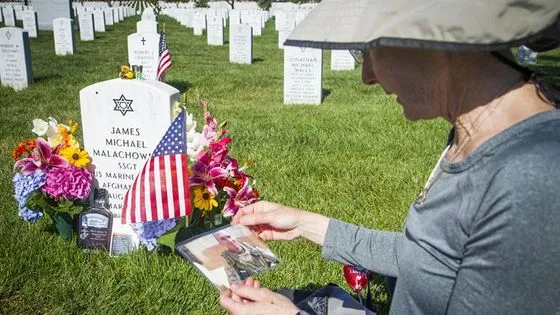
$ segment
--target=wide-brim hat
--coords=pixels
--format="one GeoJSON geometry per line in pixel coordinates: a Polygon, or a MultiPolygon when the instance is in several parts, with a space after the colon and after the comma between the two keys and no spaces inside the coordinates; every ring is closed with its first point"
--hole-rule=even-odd
{"type": "Polygon", "coordinates": [[[550,50],[560,45],[560,0],[393,0],[323,0],[297,26],[287,39],[284,45],[328,49],[365,49],[378,46],[408,47],[460,51],[498,51],[525,44],[538,51],[550,50]]]}

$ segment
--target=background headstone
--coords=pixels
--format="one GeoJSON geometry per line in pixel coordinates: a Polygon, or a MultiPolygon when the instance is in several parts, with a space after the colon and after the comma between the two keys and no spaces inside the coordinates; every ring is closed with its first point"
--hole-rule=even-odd
{"type": "Polygon", "coordinates": [[[194,14],[193,20],[193,24],[194,28],[193,32],[195,36],[201,36],[206,28],[206,16],[203,12],[198,12],[194,14]]]}
{"type": "Polygon", "coordinates": [[[31,63],[31,58],[28,33],[19,28],[11,27],[0,28],[0,80],[2,85],[10,87],[17,91],[27,88],[33,81],[31,63]]]}
{"type": "Polygon", "coordinates": [[[30,4],[37,13],[38,17],[39,29],[42,30],[52,30],[53,22],[54,19],[63,17],[73,19],[73,12],[71,4],[72,0],[31,0],[30,4]]]}
{"type": "Polygon", "coordinates": [[[26,10],[22,12],[23,28],[24,30],[28,32],[30,38],[36,38],[38,35],[38,26],[37,13],[33,10],[26,10]]]}
{"type": "Polygon", "coordinates": [[[3,12],[4,22],[6,26],[11,27],[15,27],[16,25],[15,12],[11,6],[7,7],[3,7],[3,12]]]}
{"type": "Polygon", "coordinates": [[[79,20],[80,40],[83,41],[90,41],[95,40],[95,32],[94,25],[93,14],[89,12],[84,12],[79,15],[79,20]]]}
{"type": "Polygon", "coordinates": [[[55,54],[63,56],[66,55],[73,55],[75,50],[74,41],[74,34],[72,28],[72,20],[67,18],[58,18],[53,20],[53,32],[55,48],[55,54]]]}
{"type": "Polygon", "coordinates": [[[331,70],[353,70],[355,67],[355,61],[354,59],[348,50],[332,50],[331,53],[331,70]]]}
{"type": "Polygon", "coordinates": [[[128,36],[128,60],[130,65],[143,65],[142,75],[145,80],[157,80],[157,69],[159,58],[159,47],[160,35],[155,33],[135,33],[128,36]]]}
{"type": "Polygon", "coordinates": [[[252,54],[253,49],[252,40],[252,30],[251,26],[244,24],[233,24],[230,26],[229,41],[229,59],[231,63],[250,64],[252,63],[252,54]]]}
{"type": "Polygon", "coordinates": [[[209,45],[222,46],[224,43],[224,32],[223,21],[221,17],[214,16],[208,20],[207,31],[207,44],[209,45]]]}
{"type": "Polygon", "coordinates": [[[318,49],[284,46],[284,104],[309,104],[320,105],[322,98],[322,50],[318,49]]]}
{"type": "Polygon", "coordinates": [[[169,126],[172,120],[172,106],[179,98],[179,91],[163,82],[155,81],[113,79],[88,86],[80,91],[80,99],[84,146],[89,153],[96,168],[95,175],[100,187],[109,190],[109,197],[110,209],[114,215],[120,217],[125,194],[135,177],[151,154],[169,126]]]}
{"type": "Polygon", "coordinates": [[[93,12],[94,20],[94,26],[95,32],[104,32],[106,31],[105,24],[106,26],[105,17],[104,11],[100,10],[97,10],[93,12]]]}
{"type": "Polygon", "coordinates": [[[150,20],[142,20],[138,22],[137,23],[137,33],[158,33],[158,24],[156,21],[150,20]]]}
{"type": "Polygon", "coordinates": [[[111,8],[108,8],[104,9],[105,16],[105,20],[106,26],[110,26],[114,25],[114,18],[113,11],[111,8]]]}

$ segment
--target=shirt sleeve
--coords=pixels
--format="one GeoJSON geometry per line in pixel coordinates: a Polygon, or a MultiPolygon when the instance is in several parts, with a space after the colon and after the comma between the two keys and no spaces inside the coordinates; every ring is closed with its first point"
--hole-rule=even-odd
{"type": "Polygon", "coordinates": [[[474,220],[465,248],[465,253],[457,274],[457,279],[450,298],[447,313],[452,314],[560,314],[560,245],[560,196],[558,189],[560,174],[557,157],[552,157],[547,163],[542,155],[525,160],[521,159],[512,167],[503,169],[495,175],[481,206],[474,220]]]}
{"type": "Polygon", "coordinates": [[[359,267],[381,274],[394,277],[398,277],[397,256],[397,252],[398,244],[403,237],[402,233],[383,231],[373,229],[369,229],[340,221],[335,219],[331,219],[327,231],[322,251],[322,257],[326,259],[333,260],[346,264],[350,264],[359,267]]]}

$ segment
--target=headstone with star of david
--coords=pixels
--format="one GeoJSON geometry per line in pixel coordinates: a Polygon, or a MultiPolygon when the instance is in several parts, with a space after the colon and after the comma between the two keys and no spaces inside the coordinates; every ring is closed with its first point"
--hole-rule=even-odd
{"type": "Polygon", "coordinates": [[[128,36],[128,60],[130,65],[142,65],[142,76],[144,80],[157,80],[157,69],[159,58],[159,48],[160,34],[154,33],[135,33],[128,36]]]}
{"type": "Polygon", "coordinates": [[[68,18],[58,18],[53,20],[53,33],[55,49],[55,54],[61,56],[69,55],[73,55],[75,51],[75,47],[74,34],[72,28],[72,20],[68,18]]]}
{"type": "Polygon", "coordinates": [[[159,81],[113,79],[88,86],[80,91],[80,102],[84,144],[85,148],[89,153],[95,166],[95,178],[99,186],[109,191],[110,210],[120,218],[124,196],[140,170],[163,136],[172,121],[172,108],[174,103],[179,100],[179,90],[159,81]]]}
{"type": "Polygon", "coordinates": [[[91,41],[95,40],[95,35],[94,20],[92,12],[82,12],[79,16],[79,20],[80,40],[83,41],[91,41]]]}
{"type": "Polygon", "coordinates": [[[33,80],[31,64],[31,58],[28,33],[19,28],[11,27],[0,28],[0,79],[2,86],[10,87],[17,91],[27,88],[29,84],[31,84],[33,80]]]}
{"type": "Polygon", "coordinates": [[[36,11],[32,10],[26,10],[21,12],[23,24],[23,29],[28,32],[30,38],[36,38],[38,35],[38,24],[37,15],[36,11]]]}
{"type": "Polygon", "coordinates": [[[95,10],[94,12],[93,10],[94,24],[94,28],[96,32],[106,32],[105,15],[103,10],[95,10]]]}
{"type": "Polygon", "coordinates": [[[2,8],[3,18],[4,16],[4,24],[9,27],[15,27],[16,25],[15,13],[14,9],[10,6],[7,6],[2,8]]]}

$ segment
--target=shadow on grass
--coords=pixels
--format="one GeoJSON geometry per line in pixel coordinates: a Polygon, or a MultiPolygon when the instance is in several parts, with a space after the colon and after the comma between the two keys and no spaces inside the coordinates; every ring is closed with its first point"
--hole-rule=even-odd
{"type": "Polygon", "coordinates": [[[180,91],[180,93],[183,93],[190,89],[191,84],[188,82],[184,80],[172,80],[164,82],[174,87],[180,91]]]}
{"type": "Polygon", "coordinates": [[[259,63],[264,61],[264,59],[260,58],[253,58],[253,63],[259,63]]]}
{"type": "Polygon", "coordinates": [[[324,89],[323,87],[322,91],[322,95],[321,102],[323,102],[327,96],[328,97],[331,93],[331,89],[324,89]]]}
{"type": "Polygon", "coordinates": [[[62,79],[64,76],[60,73],[51,73],[46,75],[34,76],[33,78],[33,82],[35,83],[46,82],[50,80],[57,79],[62,79]]]}

